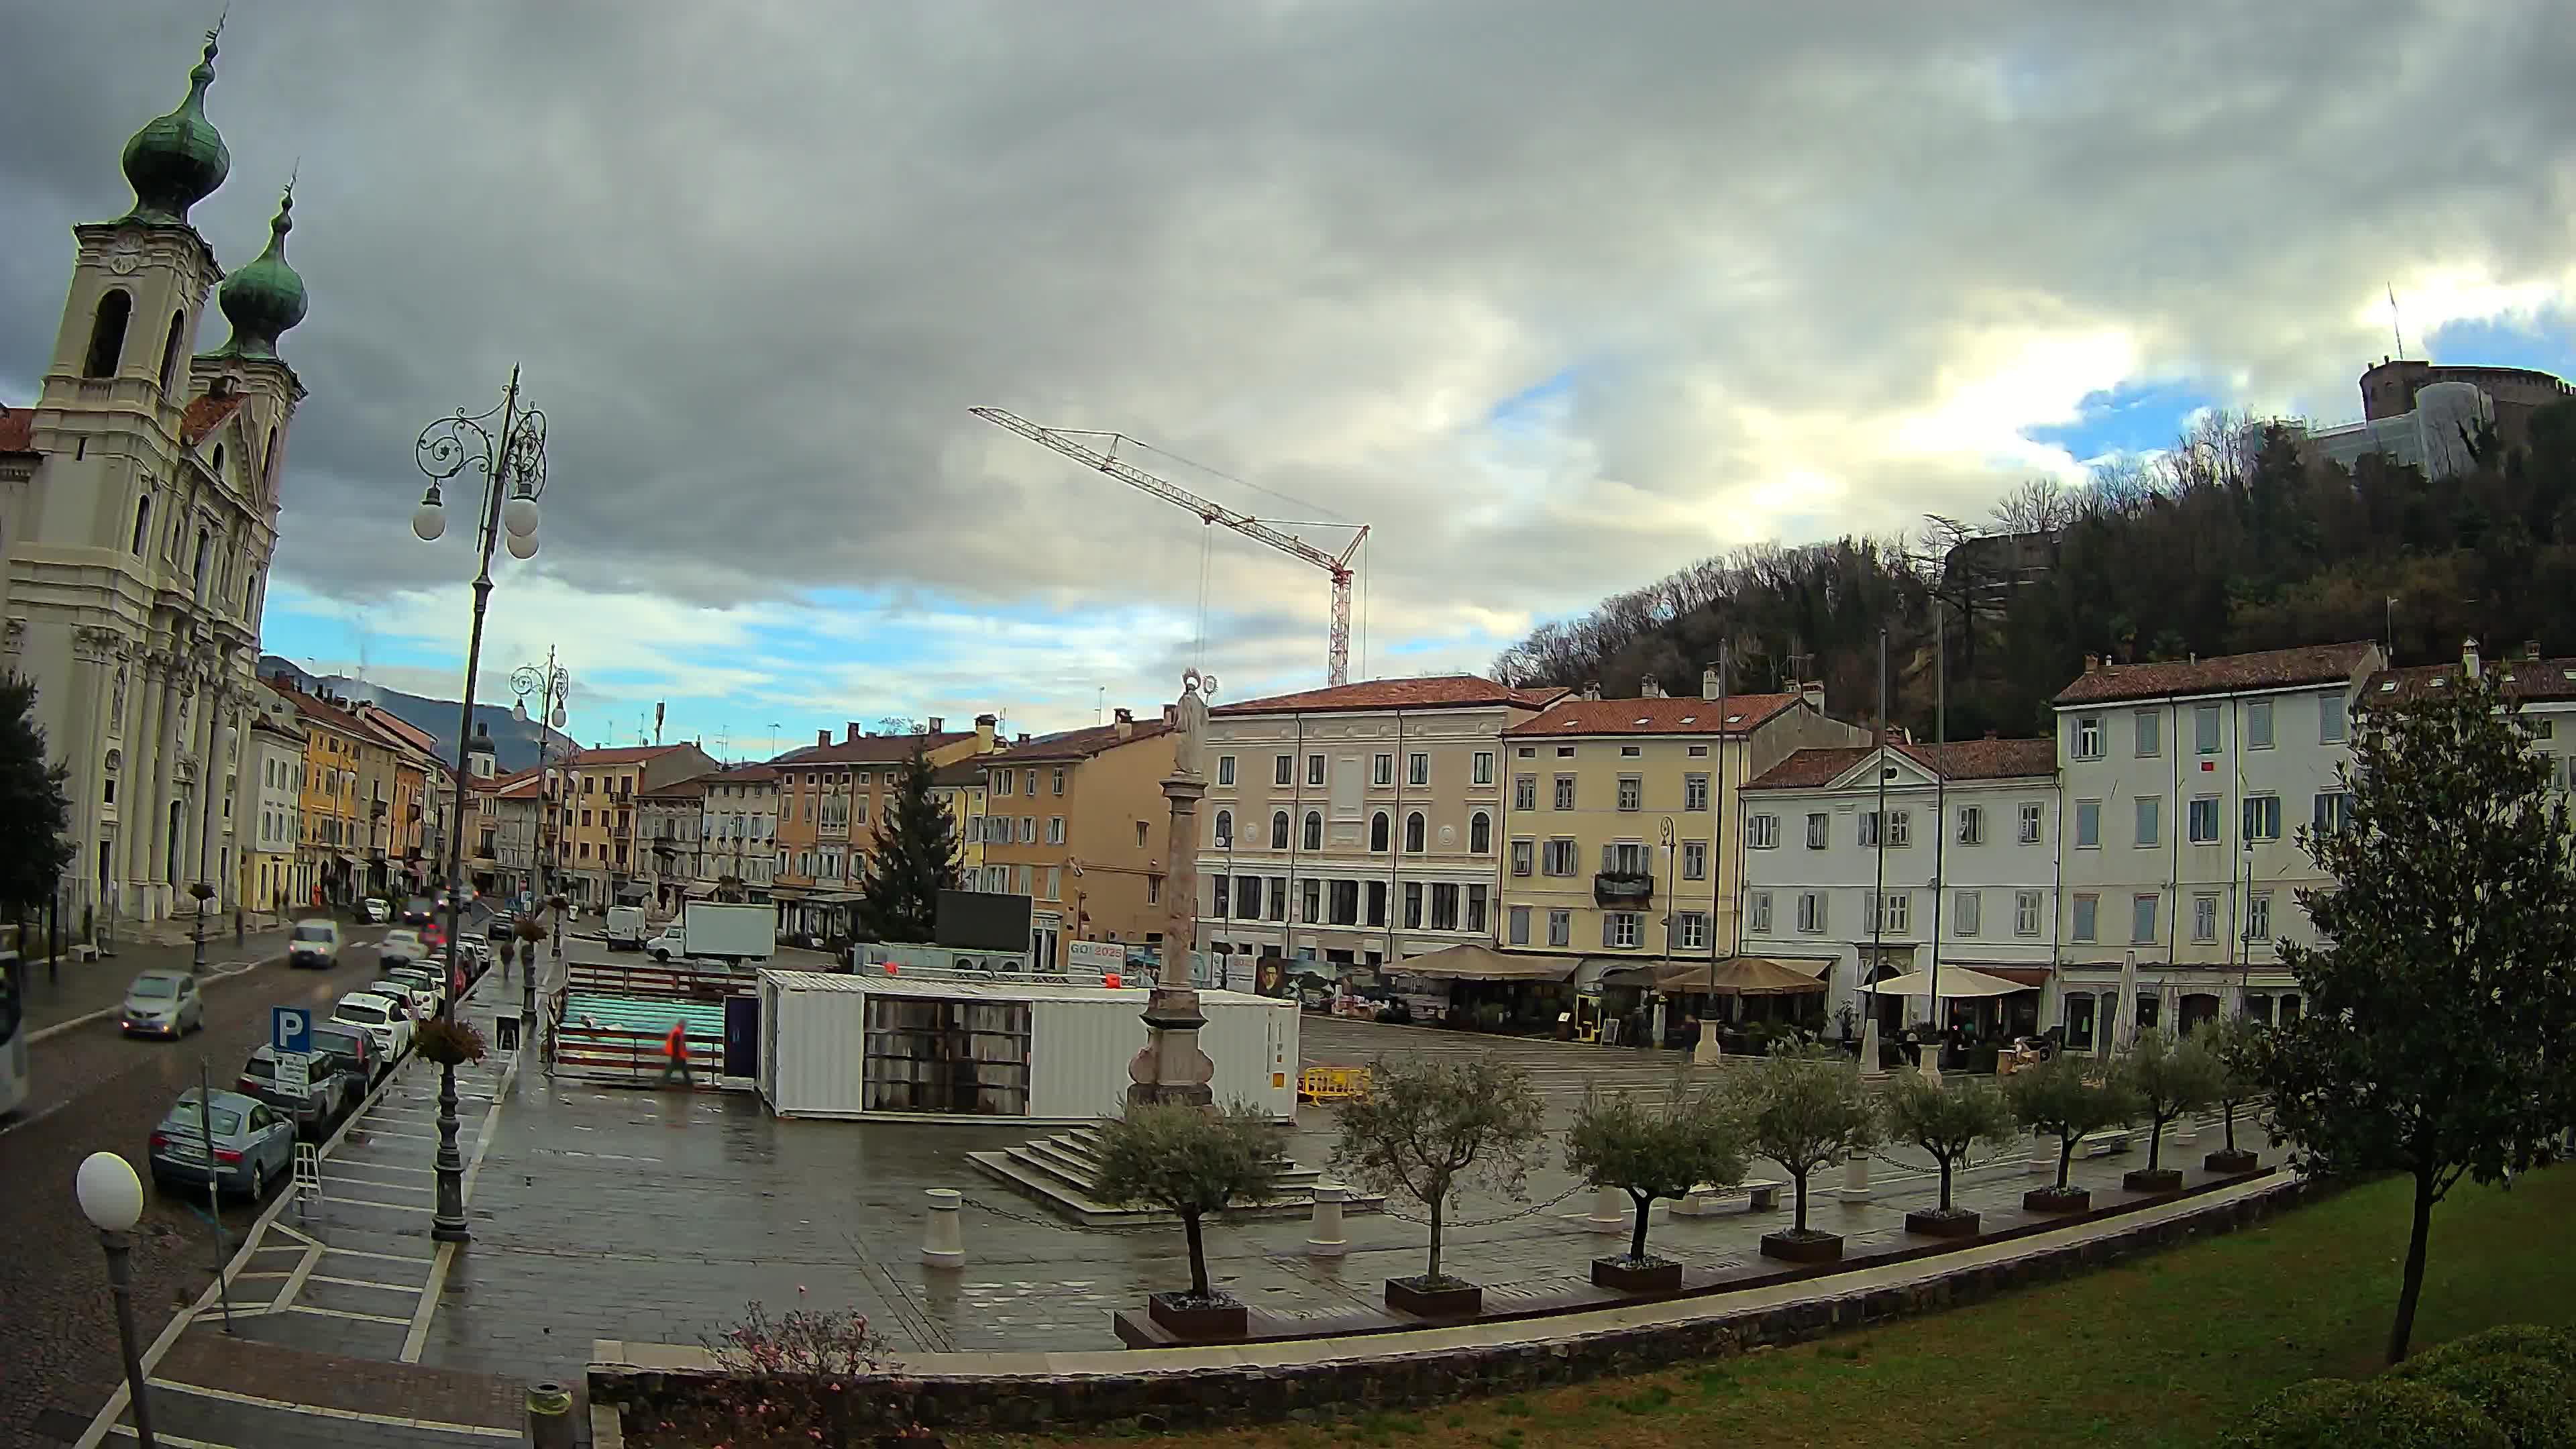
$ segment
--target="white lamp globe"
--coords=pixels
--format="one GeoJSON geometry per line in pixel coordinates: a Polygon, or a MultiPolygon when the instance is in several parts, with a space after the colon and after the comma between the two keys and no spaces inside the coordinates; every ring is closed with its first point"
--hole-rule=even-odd
{"type": "Polygon", "coordinates": [[[533,536],[539,526],[540,516],[537,500],[531,495],[521,493],[506,500],[501,511],[505,531],[513,537],[533,536]]]}
{"type": "Polygon", "coordinates": [[[120,1154],[99,1150],[84,1160],[76,1172],[76,1195],[85,1217],[102,1232],[130,1232],[139,1220],[144,1202],[142,1186],[132,1166],[120,1154]]]}
{"type": "Polygon", "coordinates": [[[423,500],[413,515],[412,524],[416,537],[425,542],[437,541],[444,533],[443,507],[433,498],[423,500]]]}
{"type": "Polygon", "coordinates": [[[511,533],[506,536],[506,547],[511,556],[517,559],[524,560],[531,558],[537,554],[539,547],[538,538],[533,534],[523,534],[511,533]]]}

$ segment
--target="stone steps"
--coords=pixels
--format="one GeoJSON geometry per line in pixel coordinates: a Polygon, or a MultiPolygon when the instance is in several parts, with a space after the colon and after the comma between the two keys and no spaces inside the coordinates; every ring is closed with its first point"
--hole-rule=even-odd
{"type": "MultiPolygon", "coordinates": [[[[1114,1205],[1098,1196],[1099,1160],[1097,1130],[1085,1127],[997,1151],[968,1152],[969,1163],[1004,1185],[1085,1226],[1117,1226],[1167,1224],[1178,1220],[1160,1209],[1114,1205]]],[[[1314,1187],[1323,1179],[1320,1170],[1283,1160],[1277,1194],[1266,1202],[1229,1207],[1228,1216],[1272,1218],[1303,1216],[1312,1211],[1314,1187]]],[[[1345,1211],[1374,1211],[1384,1199],[1354,1191],[1345,1200],[1345,1211]]]]}

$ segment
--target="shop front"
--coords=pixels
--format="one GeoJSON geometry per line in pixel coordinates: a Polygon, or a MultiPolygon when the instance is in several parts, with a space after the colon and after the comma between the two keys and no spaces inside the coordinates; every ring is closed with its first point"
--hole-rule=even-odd
{"type": "Polygon", "coordinates": [[[1820,974],[1831,965],[1829,959],[1734,956],[1711,962],[1626,966],[1602,977],[1606,997],[1615,992],[1628,992],[1626,1024],[1620,1039],[1632,1041],[1640,1026],[1656,1045],[1689,1049],[1713,1034],[1720,1051],[1759,1055],[1780,1039],[1813,1038],[1824,1033],[1826,984],[1820,974]]]}
{"type": "Polygon", "coordinates": [[[1577,1010],[1576,994],[1571,985],[1579,964],[1576,958],[1509,953],[1474,944],[1464,944],[1394,962],[1383,971],[1405,995],[1435,995],[1445,1001],[1438,1022],[1449,1027],[1507,1034],[1558,1035],[1577,1010]]]}

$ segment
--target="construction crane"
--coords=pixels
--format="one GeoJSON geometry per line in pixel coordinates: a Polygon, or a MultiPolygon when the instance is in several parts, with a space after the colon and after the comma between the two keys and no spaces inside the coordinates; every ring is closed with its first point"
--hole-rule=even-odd
{"type": "Polygon", "coordinates": [[[1124,434],[1049,429],[998,407],[973,407],[971,413],[1198,515],[1205,525],[1221,525],[1325,571],[1331,579],[1331,621],[1328,656],[1328,682],[1336,687],[1347,683],[1354,577],[1351,562],[1370,532],[1368,524],[1330,525],[1354,529],[1353,537],[1338,553],[1330,553],[1251,515],[1226,508],[1117,458],[1114,453],[1124,434]],[[1108,451],[1091,447],[1079,438],[1108,438],[1108,451]]]}

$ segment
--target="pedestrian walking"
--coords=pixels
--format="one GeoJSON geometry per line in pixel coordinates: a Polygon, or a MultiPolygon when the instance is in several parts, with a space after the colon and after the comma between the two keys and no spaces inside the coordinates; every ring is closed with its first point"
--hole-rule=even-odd
{"type": "Polygon", "coordinates": [[[687,1042],[685,1021],[676,1021],[664,1040],[668,1061],[661,1080],[667,1086],[675,1075],[683,1087],[694,1087],[687,1042]]]}

